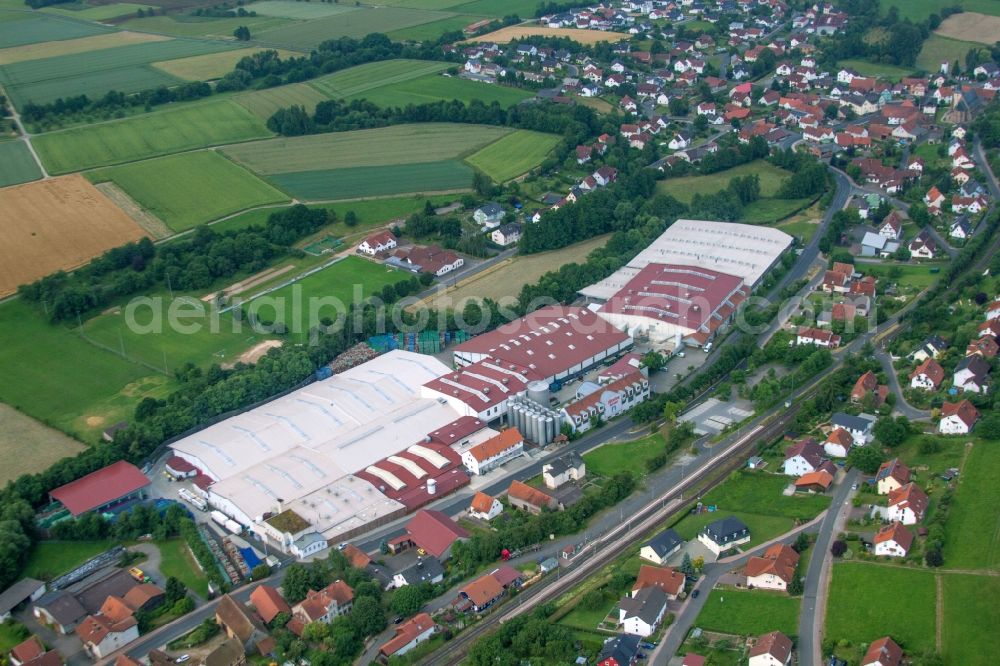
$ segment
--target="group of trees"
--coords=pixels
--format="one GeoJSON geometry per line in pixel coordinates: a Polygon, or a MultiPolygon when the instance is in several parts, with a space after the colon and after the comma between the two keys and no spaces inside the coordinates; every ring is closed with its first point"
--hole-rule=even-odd
{"type": "Polygon", "coordinates": [[[41,305],[53,323],[71,319],[107,305],[120,298],[149,291],[152,287],[165,286],[170,289],[191,290],[208,288],[216,279],[230,277],[240,272],[253,273],[265,268],[273,258],[289,252],[290,244],[328,224],[333,214],[323,209],[312,209],[297,205],[271,214],[263,227],[253,225],[243,229],[219,233],[206,226],[199,227],[189,236],[168,244],[156,246],[147,238],[109,250],[72,274],[59,271],[19,288],[19,293],[25,300],[41,305]]]}
{"type": "Polygon", "coordinates": [[[212,88],[208,83],[195,81],[184,83],[171,87],[162,86],[128,94],[115,90],[110,90],[98,99],[92,99],[84,94],[64,98],[60,97],[52,102],[41,104],[28,101],[21,110],[22,119],[28,124],[49,123],[46,127],[56,123],[84,115],[90,115],[102,118],[111,118],[117,116],[126,109],[140,107],[150,108],[169,103],[195,100],[212,95],[212,88]]]}
{"type": "Polygon", "coordinates": [[[470,650],[464,663],[474,666],[518,666],[528,660],[550,663],[573,663],[578,654],[576,638],[570,628],[550,622],[549,618],[556,611],[553,604],[545,604],[528,614],[516,617],[503,623],[499,630],[476,642],[470,650]]]}
{"type": "Polygon", "coordinates": [[[728,187],[713,194],[695,194],[689,207],[689,214],[696,219],[709,219],[727,221],[735,221],[742,217],[744,207],[760,198],[760,180],[757,174],[751,174],[741,177],[737,177],[730,179],[728,187]]]}

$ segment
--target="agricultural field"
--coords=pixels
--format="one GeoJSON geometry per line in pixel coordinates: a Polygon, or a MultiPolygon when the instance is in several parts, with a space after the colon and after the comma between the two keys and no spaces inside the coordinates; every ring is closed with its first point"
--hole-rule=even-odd
{"type": "Polygon", "coordinates": [[[467,103],[477,99],[488,105],[495,101],[505,108],[512,106],[531,96],[528,91],[504,86],[454,77],[431,75],[393,85],[379,87],[363,93],[353,95],[348,99],[367,99],[381,107],[404,106],[411,104],[424,104],[443,100],[450,101],[456,99],[467,103]]]}
{"type": "Polygon", "coordinates": [[[262,44],[309,50],[315,48],[323,41],[340,37],[349,37],[360,38],[374,32],[385,33],[400,29],[448,18],[454,15],[446,12],[390,7],[362,7],[351,11],[310,21],[306,23],[288,25],[256,32],[251,28],[255,38],[262,44]]]}
{"type": "Polygon", "coordinates": [[[359,11],[358,7],[335,4],[318,3],[283,0],[266,0],[253,3],[252,10],[259,15],[301,20],[308,20],[317,19],[344,14],[348,12],[359,11]]]}
{"type": "Polygon", "coordinates": [[[742,636],[755,636],[777,630],[787,635],[796,635],[801,599],[778,592],[729,588],[716,588],[711,591],[694,625],[705,630],[742,636]]]}
{"type": "Polygon", "coordinates": [[[33,139],[33,143],[50,173],[62,173],[102,166],[106,166],[215,145],[266,137],[271,134],[259,119],[231,100],[218,99],[189,106],[156,112],[137,117],[43,134],[33,139]]]}
{"type": "Polygon", "coordinates": [[[412,274],[375,263],[358,257],[349,256],[334,264],[296,282],[249,302],[243,309],[263,321],[283,322],[288,328],[289,337],[299,342],[306,341],[311,322],[318,322],[324,318],[336,319],[350,303],[377,293],[386,285],[409,279],[412,274]],[[309,303],[312,298],[334,299],[344,307],[326,305],[318,310],[310,308],[309,303]]]}
{"type": "MultiPolygon", "coordinates": [[[[957,4],[951,0],[886,0],[881,5],[883,12],[887,12],[889,8],[895,6],[901,19],[908,18],[915,22],[924,21],[931,13],[935,13],[944,7],[957,4]]],[[[993,0],[963,0],[959,3],[963,8],[965,12],[977,12],[996,16],[1000,16],[1000,4],[993,0]]]]}
{"type": "MultiPolygon", "coordinates": [[[[263,50],[258,48],[240,49],[152,63],[153,67],[179,79],[194,81],[207,81],[219,78],[232,71],[241,59],[263,50]]],[[[281,49],[277,52],[281,58],[305,55],[281,49]]]]}
{"type": "Polygon", "coordinates": [[[1000,473],[1000,457],[996,456],[991,443],[977,441],[968,455],[948,518],[944,555],[946,567],[962,569],[995,568],[1000,566],[1000,525],[996,520],[984,521],[984,516],[996,516],[1000,510],[1000,486],[995,482],[996,474],[1000,473]]]}
{"type": "Polygon", "coordinates": [[[526,130],[518,130],[485,147],[467,158],[466,162],[481,171],[497,182],[504,182],[526,173],[543,162],[549,153],[561,141],[559,136],[526,130]]]}
{"type": "Polygon", "coordinates": [[[845,639],[856,644],[867,643],[889,634],[911,653],[934,648],[936,595],[934,573],[923,570],[856,562],[834,563],[828,600],[825,636],[835,641],[845,639]],[[900,594],[899,590],[906,590],[906,594],[900,594]]]}
{"type": "MultiPolygon", "coordinates": [[[[390,32],[387,36],[394,41],[419,41],[432,40],[447,32],[460,30],[478,21],[482,17],[467,15],[457,15],[452,17],[397,30],[390,32]]],[[[453,0],[442,0],[447,3],[453,0]]],[[[426,7],[431,10],[436,7],[426,7]]]]}
{"type": "MultiPolygon", "coordinates": [[[[591,45],[601,42],[609,42],[613,43],[622,40],[628,40],[630,36],[626,33],[568,28],[548,28],[536,25],[516,25],[506,27],[477,37],[470,41],[481,42],[492,42],[504,44],[513,40],[533,36],[569,38],[582,44],[591,45]]],[[[468,6],[464,6],[463,11],[472,11],[468,6]]]]}
{"type": "Polygon", "coordinates": [[[468,166],[457,160],[442,160],[437,162],[376,166],[371,166],[286,173],[270,175],[266,178],[281,190],[297,199],[305,201],[327,201],[363,197],[390,196],[411,193],[451,192],[469,190],[472,184],[473,172],[468,166]]]}
{"type": "Polygon", "coordinates": [[[234,100],[264,122],[269,119],[278,109],[294,105],[300,105],[311,113],[319,102],[324,101],[328,98],[311,85],[307,83],[295,83],[282,86],[238,94],[234,100]]]}
{"type": "Polygon", "coordinates": [[[112,28],[90,23],[72,21],[61,17],[34,13],[15,12],[0,10],[0,49],[43,42],[74,39],[112,32],[112,28]]]}
{"type": "Polygon", "coordinates": [[[948,574],[943,577],[943,609],[944,613],[943,642],[943,655],[946,664],[970,664],[979,662],[984,655],[1000,654],[1000,604],[995,603],[1000,596],[1000,578],[995,577],[948,574]]]}
{"type": "Polygon", "coordinates": [[[33,419],[5,404],[0,402],[0,421],[5,425],[0,433],[0,483],[5,484],[23,474],[41,472],[62,458],[78,453],[84,448],[82,444],[60,432],[33,419]],[[25,451],[30,451],[32,455],[24,455],[25,451]]]}
{"type": "Polygon", "coordinates": [[[588,473],[609,477],[626,472],[641,475],[646,473],[645,462],[659,455],[665,454],[666,444],[662,435],[656,433],[631,442],[619,443],[607,443],[583,455],[586,464],[588,473]]]}
{"type": "Polygon", "coordinates": [[[448,68],[450,63],[402,59],[394,59],[363,64],[320,77],[310,84],[329,98],[364,97],[363,93],[379,88],[391,86],[423,76],[436,73],[448,68]]]}
{"type": "Polygon", "coordinates": [[[784,179],[790,176],[789,172],[779,168],[764,160],[756,161],[709,175],[688,176],[663,180],[657,186],[657,192],[671,195],[685,203],[690,203],[695,194],[714,194],[726,188],[732,178],[758,174],[760,181],[761,197],[767,198],[775,195],[784,179]]]}
{"type": "Polygon", "coordinates": [[[67,270],[83,264],[106,250],[143,237],[145,232],[82,176],[69,176],[0,190],[0,295],[12,294],[20,284],[28,283],[58,270],[67,270]]]}
{"type": "Polygon", "coordinates": [[[151,66],[151,63],[229,50],[235,46],[216,42],[176,39],[133,44],[64,56],[51,57],[11,64],[0,69],[0,80],[9,91],[11,99],[17,104],[32,101],[39,104],[51,102],[60,97],[85,94],[93,98],[99,97],[108,91],[133,92],[162,85],[174,85],[178,80],[151,66]]]}
{"type": "Polygon", "coordinates": [[[170,37],[126,31],[120,31],[73,39],[37,43],[21,46],[0,49],[0,65],[6,65],[18,62],[68,55],[119,47],[139,43],[168,40],[170,37]]]}
{"type": "Polygon", "coordinates": [[[22,300],[11,300],[0,305],[0,324],[5,332],[5,344],[0,347],[0,374],[5,378],[0,384],[0,400],[44,423],[89,442],[97,441],[103,429],[119,421],[131,418],[136,404],[145,396],[163,398],[173,386],[172,380],[88,343],[70,328],[51,324],[22,300]]]}
{"type": "Polygon", "coordinates": [[[130,19],[121,24],[123,28],[169,35],[177,37],[201,37],[231,40],[233,31],[240,26],[247,26],[255,38],[262,31],[296,24],[291,20],[267,16],[220,18],[185,15],[168,16],[160,15],[159,16],[130,19]]]}
{"type": "Polygon", "coordinates": [[[539,6],[543,4],[542,0],[475,0],[452,9],[468,14],[500,17],[515,14],[524,19],[533,17],[539,6]]]}
{"type": "Polygon", "coordinates": [[[170,156],[129,165],[109,168],[88,173],[88,179],[95,183],[112,181],[148,211],[160,219],[177,233],[229,214],[257,206],[288,201],[287,197],[255,176],[214,151],[201,151],[170,156]]]}
{"type": "Polygon", "coordinates": [[[379,4],[392,7],[400,7],[433,10],[443,10],[467,3],[469,0],[382,0],[379,4]]]}
{"type": "Polygon", "coordinates": [[[983,49],[982,44],[950,38],[934,33],[925,40],[916,61],[917,67],[931,73],[937,72],[942,62],[954,63],[956,60],[964,67],[965,58],[970,49],[983,49]]]}
{"type": "Polygon", "coordinates": [[[7,141],[0,141],[0,188],[40,179],[42,174],[37,164],[31,155],[27,146],[22,140],[11,140],[7,141]]]}
{"type": "MultiPolygon", "coordinates": [[[[939,27],[935,32],[944,37],[959,40],[964,40],[990,46],[995,43],[1000,32],[1000,16],[990,16],[972,11],[951,15],[939,27]]],[[[995,8],[997,3],[993,2],[995,8]]]]}
{"type": "Polygon", "coordinates": [[[516,299],[523,285],[536,283],[545,273],[552,271],[567,263],[582,263],[593,250],[606,244],[610,235],[603,235],[556,250],[542,253],[513,257],[491,267],[467,279],[460,281],[457,287],[452,287],[440,295],[434,297],[434,307],[440,308],[466,302],[467,299],[481,299],[488,298],[507,304],[516,299]]]}
{"type": "Polygon", "coordinates": [[[125,16],[129,14],[135,14],[140,10],[147,10],[153,8],[148,5],[125,2],[93,6],[87,6],[75,4],[62,4],[44,8],[45,12],[88,21],[105,21],[125,16]]]}

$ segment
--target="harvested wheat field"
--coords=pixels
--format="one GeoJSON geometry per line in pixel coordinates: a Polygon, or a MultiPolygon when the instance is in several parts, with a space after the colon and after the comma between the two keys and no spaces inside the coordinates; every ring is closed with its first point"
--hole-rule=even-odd
{"type": "Polygon", "coordinates": [[[5,484],[23,474],[41,472],[62,458],[76,454],[84,448],[81,443],[25,415],[6,404],[0,402],[0,421],[4,426],[0,432],[0,484],[5,484]]]}
{"type": "Polygon", "coordinates": [[[942,36],[960,40],[971,41],[991,45],[1000,39],[1000,16],[990,16],[974,12],[964,12],[950,16],[944,21],[935,32],[942,36]]]}
{"type": "Polygon", "coordinates": [[[123,211],[80,175],[72,175],[0,190],[0,297],[15,292],[18,285],[30,282],[60,269],[72,269],[111,248],[142,238],[146,233],[123,211]]]}
{"type": "Polygon", "coordinates": [[[502,28],[496,31],[477,37],[470,41],[481,42],[507,43],[512,40],[532,36],[557,37],[569,38],[582,44],[592,45],[602,41],[611,42],[630,39],[630,35],[624,33],[605,31],[563,28],[548,28],[540,26],[522,25],[515,25],[502,28]]]}
{"type": "Polygon", "coordinates": [[[120,31],[111,33],[66,40],[42,42],[19,46],[0,49],[0,65],[12,64],[17,62],[75,54],[129,45],[139,43],[169,40],[167,36],[127,31],[120,31]]]}

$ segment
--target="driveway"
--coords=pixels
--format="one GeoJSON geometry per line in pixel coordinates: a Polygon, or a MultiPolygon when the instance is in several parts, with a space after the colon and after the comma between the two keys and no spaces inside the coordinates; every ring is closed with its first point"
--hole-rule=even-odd
{"type": "Polygon", "coordinates": [[[910,405],[905,399],[902,388],[899,382],[897,373],[887,352],[880,350],[876,350],[875,355],[887,376],[888,385],[890,389],[896,397],[896,402],[894,406],[894,411],[904,416],[910,420],[928,420],[931,416],[930,410],[920,410],[910,405]]]}

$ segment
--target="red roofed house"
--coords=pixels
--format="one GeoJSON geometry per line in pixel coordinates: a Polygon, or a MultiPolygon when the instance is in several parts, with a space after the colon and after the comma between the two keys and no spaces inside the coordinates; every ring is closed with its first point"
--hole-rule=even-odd
{"type": "Polygon", "coordinates": [[[932,186],[924,197],[924,202],[928,209],[933,214],[939,214],[945,199],[944,195],[940,192],[936,186],[932,186]]]}
{"type": "Polygon", "coordinates": [[[786,457],[783,466],[783,474],[798,477],[818,469],[823,460],[824,449],[813,438],[805,438],[788,447],[785,453],[786,457]]]}
{"type": "Polygon", "coordinates": [[[861,666],[899,666],[902,662],[903,651],[900,646],[890,637],[883,637],[871,643],[861,663],[861,666]]]}
{"type": "Polygon", "coordinates": [[[685,575],[670,567],[657,567],[643,564],[640,568],[636,582],[632,589],[631,596],[635,597],[636,593],[647,587],[656,587],[663,591],[669,599],[675,599],[684,591],[685,581],[685,575]]]}
{"type": "Polygon", "coordinates": [[[968,400],[964,399],[957,403],[944,402],[941,408],[941,419],[938,425],[938,431],[942,434],[969,434],[980,417],[979,412],[968,400]]]}
{"type": "Polygon", "coordinates": [[[791,663],[792,649],[791,640],[781,632],[776,631],[756,638],[754,644],[749,653],[748,666],[786,666],[791,663]]]}
{"type": "Polygon", "coordinates": [[[747,587],[752,588],[779,590],[785,591],[793,579],[799,559],[799,554],[789,546],[784,544],[774,544],[767,549],[761,557],[753,557],[748,560],[746,565],[747,587]]]}
{"type": "Polygon", "coordinates": [[[824,451],[828,456],[842,458],[847,456],[854,442],[853,436],[846,429],[837,427],[832,430],[824,443],[824,451]]]}
{"type": "Polygon", "coordinates": [[[689,653],[685,656],[681,666],[705,666],[706,662],[706,657],[699,655],[689,653]]]}
{"type": "Polygon", "coordinates": [[[280,594],[276,588],[268,585],[260,585],[250,594],[250,602],[265,623],[269,623],[280,613],[285,613],[291,616],[291,608],[280,594]]]}
{"type": "Polygon", "coordinates": [[[911,482],[898,489],[889,493],[888,510],[886,516],[888,520],[901,522],[905,525],[915,524],[923,519],[929,502],[928,497],[915,483],[911,482]]]}
{"type": "Polygon", "coordinates": [[[462,460],[467,469],[473,474],[481,475],[503,464],[509,460],[522,454],[524,441],[522,436],[517,428],[508,428],[491,438],[471,447],[462,454],[462,460]]]}
{"type": "Polygon", "coordinates": [[[828,490],[834,479],[833,475],[827,469],[822,469],[802,475],[795,482],[795,491],[813,493],[824,493],[828,490]]]}
{"type": "Polygon", "coordinates": [[[426,613],[419,613],[408,621],[396,627],[394,637],[381,646],[379,653],[387,659],[393,656],[401,656],[415,647],[420,643],[431,638],[438,629],[430,615],[426,613]]]}
{"type": "Polygon", "coordinates": [[[450,555],[450,548],[457,539],[466,539],[470,536],[467,531],[461,527],[442,512],[433,510],[419,510],[405,527],[411,541],[418,547],[442,561],[450,555]]]}
{"type": "Polygon", "coordinates": [[[832,348],[838,346],[840,342],[840,336],[836,335],[829,331],[807,327],[800,327],[797,333],[795,344],[800,345],[810,344],[816,346],[832,348]]]}
{"type": "Polygon", "coordinates": [[[102,614],[89,616],[77,626],[76,631],[82,642],[84,648],[91,657],[99,659],[104,657],[135,640],[139,637],[138,622],[131,614],[119,621],[114,621],[109,617],[102,614]]]}
{"type": "Polygon", "coordinates": [[[49,492],[50,497],[67,508],[74,517],[93,511],[101,511],[130,500],[144,497],[144,490],[150,485],[150,481],[137,467],[126,461],[118,461],[49,492]]]}
{"type": "Polygon", "coordinates": [[[469,515],[474,518],[478,518],[484,520],[491,520],[503,512],[503,505],[495,498],[480,491],[474,495],[469,511],[469,515]]]}
{"type": "Polygon", "coordinates": [[[860,402],[864,400],[867,395],[874,394],[876,399],[876,405],[880,405],[885,402],[888,392],[888,387],[885,385],[879,385],[876,375],[871,371],[867,371],[857,381],[851,393],[851,402],[860,402]]]}
{"type": "Polygon", "coordinates": [[[352,588],[345,582],[338,579],[320,591],[309,590],[306,597],[292,608],[292,613],[307,624],[313,622],[329,623],[336,617],[348,613],[353,606],[354,593],[352,588]]]}
{"type": "Polygon", "coordinates": [[[877,556],[902,557],[906,556],[913,542],[913,534],[899,522],[893,522],[879,529],[874,538],[874,551],[877,556]]]}
{"type": "Polygon", "coordinates": [[[543,509],[560,510],[559,501],[549,495],[520,481],[515,480],[511,483],[508,493],[508,500],[511,506],[524,510],[536,515],[541,513],[543,509]]]}
{"type": "Polygon", "coordinates": [[[927,358],[924,362],[915,369],[909,376],[911,388],[929,390],[935,390],[939,387],[945,376],[945,372],[943,368],[937,361],[932,358],[927,358]]]}
{"type": "Polygon", "coordinates": [[[397,245],[396,237],[391,232],[386,230],[372,234],[363,240],[359,245],[357,249],[358,252],[372,256],[395,249],[397,245]]]}
{"type": "Polygon", "coordinates": [[[911,481],[911,473],[908,467],[896,458],[882,463],[875,477],[876,486],[878,495],[887,495],[901,488],[911,481]]]}
{"type": "Polygon", "coordinates": [[[462,610],[471,610],[477,613],[487,609],[504,596],[506,590],[496,578],[490,573],[488,573],[469,583],[459,591],[459,596],[456,600],[456,606],[462,610]]]}
{"type": "Polygon", "coordinates": [[[347,544],[341,551],[348,559],[353,567],[360,569],[365,569],[371,564],[372,560],[366,553],[356,546],[352,544],[347,544]]]}
{"type": "Polygon", "coordinates": [[[35,635],[31,635],[28,639],[13,647],[8,655],[11,666],[60,666],[64,663],[61,655],[55,651],[47,651],[41,641],[35,635]]]}

